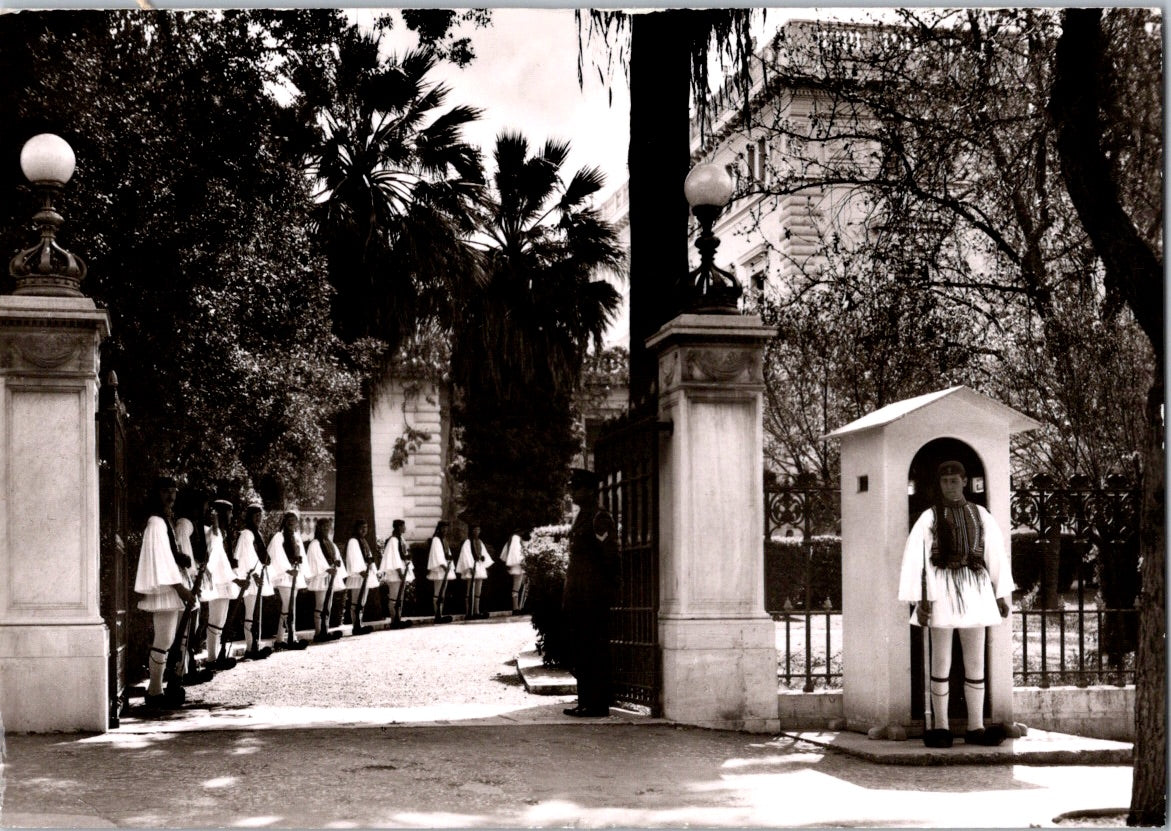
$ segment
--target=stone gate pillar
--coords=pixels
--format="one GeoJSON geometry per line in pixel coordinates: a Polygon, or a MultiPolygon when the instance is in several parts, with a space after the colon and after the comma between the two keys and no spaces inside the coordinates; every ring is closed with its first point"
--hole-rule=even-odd
{"type": "Polygon", "coordinates": [[[763,500],[762,351],[775,332],[754,316],[718,314],[682,314],[667,324],[646,342],[659,356],[659,420],[672,422],[672,431],[661,439],[659,480],[660,588],[659,634],[662,653],[663,714],[672,721],[714,728],[767,732],[778,730],[775,627],[763,604],[763,500]]]}
{"type": "Polygon", "coordinates": [[[6,729],[19,732],[62,731],[105,731],[109,715],[107,674],[108,638],[99,603],[99,521],[96,425],[99,344],[109,332],[108,314],[79,292],[85,264],[58,245],[53,236],[63,219],[50,205],[50,198],[69,178],[73,169],[73,151],[58,137],[41,135],[29,141],[20,160],[27,176],[45,195],[44,207],[34,217],[43,234],[39,244],[18,254],[9,265],[16,287],[14,295],[0,296],[0,709],[6,729]]]}

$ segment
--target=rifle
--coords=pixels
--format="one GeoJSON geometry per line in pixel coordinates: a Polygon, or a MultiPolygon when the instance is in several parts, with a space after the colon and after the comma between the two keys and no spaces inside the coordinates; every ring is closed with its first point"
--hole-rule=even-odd
{"type": "MultiPolygon", "coordinates": [[[[255,566],[245,576],[245,583],[241,586],[238,594],[234,601],[235,605],[232,610],[233,614],[236,610],[244,610],[243,600],[248,584],[251,581],[255,566]]],[[[224,635],[221,639],[221,644],[219,653],[217,660],[223,661],[227,656],[227,633],[230,629],[231,624],[225,621],[224,635]]],[[[228,618],[231,619],[233,615],[229,613],[228,618]]]]}
{"type": "MultiPolygon", "coordinates": [[[[189,616],[187,637],[185,641],[185,651],[188,662],[188,667],[183,676],[183,683],[188,686],[205,683],[214,677],[214,671],[208,668],[198,669],[192,669],[195,665],[196,645],[201,642],[199,635],[201,631],[199,609],[203,584],[207,570],[207,560],[199,564],[192,591],[194,595],[191,612],[189,616]]],[[[207,656],[207,660],[211,661],[211,656],[207,656]]]]}
{"type": "Polygon", "coordinates": [[[451,570],[451,561],[446,559],[444,572],[437,601],[435,619],[436,623],[446,623],[452,621],[452,617],[442,613],[449,577],[451,570]]]}
{"type": "MultiPolygon", "coordinates": [[[[170,677],[167,684],[166,694],[169,699],[182,703],[185,699],[185,693],[183,689],[185,671],[184,664],[184,659],[190,634],[189,630],[192,619],[192,613],[198,602],[198,595],[193,588],[190,599],[184,603],[183,611],[172,643],[168,650],[167,659],[167,673],[170,677]]],[[[201,577],[204,566],[201,564],[199,575],[201,577]]]]}
{"type": "MultiPolygon", "coordinates": [[[[330,557],[327,561],[327,585],[322,605],[319,638],[324,639],[330,639],[329,625],[332,599],[336,577],[336,569],[340,560],[336,560],[330,557]],[[332,567],[334,570],[331,574],[328,569],[332,567]]],[[[322,551],[323,557],[332,553],[324,542],[319,542],[322,551]]]]}
{"type": "Polygon", "coordinates": [[[298,578],[300,565],[300,560],[293,563],[292,576],[290,588],[288,609],[286,611],[286,644],[289,649],[304,649],[308,644],[297,640],[295,635],[294,626],[294,618],[296,594],[297,589],[296,584],[298,578]]]}
{"type": "Polygon", "coordinates": [[[262,589],[267,568],[267,564],[262,563],[254,606],[251,630],[253,643],[252,650],[249,656],[254,658],[267,657],[269,653],[262,654],[260,646],[262,605],[263,597],[262,589]]]}
{"type": "Polygon", "coordinates": [[[370,570],[375,564],[372,556],[366,563],[366,567],[361,573],[362,580],[360,585],[358,597],[354,604],[352,634],[357,635],[369,633],[370,628],[362,625],[362,617],[368,594],[368,581],[370,570]]]}

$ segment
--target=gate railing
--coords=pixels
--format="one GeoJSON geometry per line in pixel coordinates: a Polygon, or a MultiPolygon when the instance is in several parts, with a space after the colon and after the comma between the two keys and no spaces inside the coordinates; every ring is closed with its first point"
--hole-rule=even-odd
{"type": "Polygon", "coordinates": [[[126,552],[128,523],[125,448],[124,407],[119,398],[117,375],[111,371],[107,375],[99,391],[98,424],[100,554],[100,609],[108,629],[109,645],[108,671],[109,727],[118,728],[126,697],[129,632],[129,577],[126,552]]]}
{"type": "Polygon", "coordinates": [[[764,522],[766,553],[765,559],[766,611],[783,626],[783,644],[777,678],[784,687],[793,689],[799,682],[803,692],[812,692],[818,687],[840,687],[842,678],[841,647],[840,557],[830,565],[829,585],[818,577],[827,571],[816,562],[815,535],[836,531],[840,521],[840,492],[838,488],[821,485],[811,475],[801,475],[792,480],[766,479],[764,522]],[[772,543],[774,533],[795,537],[800,532],[800,563],[794,563],[779,546],[772,543]]]}
{"type": "MultiPolygon", "coordinates": [[[[1049,477],[1039,476],[1012,491],[1013,563],[1023,595],[1013,613],[1014,684],[1018,686],[1133,684],[1137,612],[1133,605],[1138,592],[1138,510],[1141,503],[1141,488],[1121,477],[1109,477],[1101,485],[1079,476],[1060,487],[1049,477]],[[1021,538],[1020,529],[1030,529],[1038,535],[1036,543],[1021,538]]],[[[818,534],[837,534],[840,520],[839,488],[820,485],[811,476],[765,483],[765,608],[778,624],[778,676],[781,686],[810,692],[823,687],[840,687],[843,673],[841,658],[840,547],[818,541],[818,534]],[[790,535],[799,541],[794,547],[773,539],[790,535]]]]}
{"type": "Polygon", "coordinates": [[[1138,560],[1138,529],[1141,489],[1121,476],[1110,476],[1100,485],[1081,475],[1060,486],[1049,476],[1035,476],[1027,487],[1014,489],[1011,506],[1013,526],[1036,531],[1041,556],[1037,587],[1016,616],[1020,626],[1013,639],[1020,645],[1020,658],[1013,677],[1021,685],[1041,686],[1106,684],[1125,685],[1135,682],[1134,656],[1138,614],[1133,605],[1139,589],[1138,560]]]}
{"type": "Polygon", "coordinates": [[[658,447],[660,428],[656,413],[642,415],[632,414],[605,426],[594,449],[595,472],[599,475],[600,502],[613,515],[617,528],[620,569],[615,605],[611,609],[611,646],[613,698],[615,702],[643,709],[655,716],[661,715],[661,652],[658,640],[659,568],[658,561],[658,447]]]}

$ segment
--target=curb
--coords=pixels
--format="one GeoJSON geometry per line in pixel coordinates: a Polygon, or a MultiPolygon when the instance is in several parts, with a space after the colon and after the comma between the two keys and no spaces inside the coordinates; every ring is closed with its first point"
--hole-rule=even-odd
{"type": "Polygon", "coordinates": [[[1132,746],[1128,744],[1041,731],[1030,731],[1027,737],[1008,740],[999,747],[970,747],[961,743],[949,749],[926,748],[917,740],[902,741],[872,740],[864,734],[848,732],[827,732],[782,730],[781,735],[877,764],[905,766],[1019,765],[1078,766],[1126,766],[1132,763],[1132,746]]]}
{"type": "Polygon", "coordinates": [[[535,650],[519,654],[516,658],[517,671],[526,689],[530,694],[543,695],[573,695],[577,693],[576,680],[573,675],[564,670],[544,666],[541,656],[535,650]]]}

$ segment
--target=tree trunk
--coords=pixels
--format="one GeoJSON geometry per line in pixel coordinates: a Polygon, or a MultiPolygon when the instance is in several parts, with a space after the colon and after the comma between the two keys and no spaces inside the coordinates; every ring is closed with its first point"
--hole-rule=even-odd
{"type": "Polygon", "coordinates": [[[1161,383],[1152,388],[1148,403],[1149,434],[1144,456],[1143,499],[1140,526],[1141,577],[1142,587],[1137,604],[1139,611],[1139,631],[1136,658],[1135,735],[1132,795],[1128,825],[1163,827],[1167,824],[1166,703],[1166,612],[1164,528],[1165,496],[1163,407],[1165,396],[1161,383]]]}
{"type": "Polygon", "coordinates": [[[343,552],[357,520],[365,520],[368,524],[367,541],[374,547],[374,506],[371,451],[371,405],[368,394],[351,408],[336,415],[335,471],[336,469],[334,539],[343,552]]]}
{"type": "Polygon", "coordinates": [[[1155,385],[1149,393],[1147,409],[1148,427],[1143,468],[1143,504],[1140,522],[1142,586],[1138,604],[1140,617],[1136,669],[1134,772],[1128,825],[1161,826],[1166,823],[1166,692],[1164,500],[1163,351],[1163,268],[1159,257],[1140,236],[1120,202],[1108,159],[1101,149],[1101,86],[1099,82],[1105,47],[1101,23],[1103,9],[1065,9],[1062,14],[1062,33],[1058,42],[1049,109],[1055,125],[1063,178],[1080,220],[1104,265],[1107,285],[1123,297],[1148,338],[1155,355],[1155,385]]]}
{"type": "Polygon", "coordinates": [[[683,194],[683,182],[690,167],[689,64],[689,10],[673,10],[632,16],[630,71],[631,104],[629,160],[630,234],[630,402],[633,407],[652,402],[657,391],[657,360],[645,346],[645,341],[678,313],[677,284],[687,273],[687,228],[689,207],[683,194]]]}

